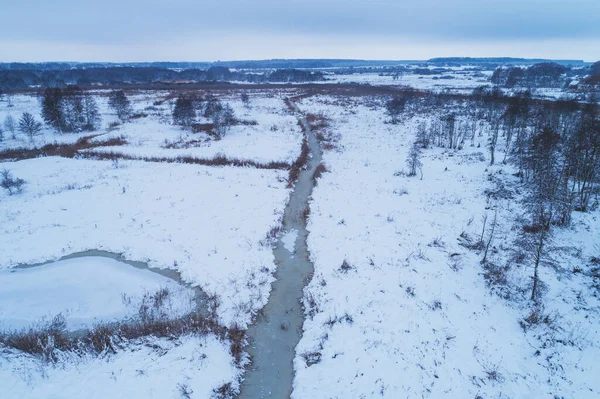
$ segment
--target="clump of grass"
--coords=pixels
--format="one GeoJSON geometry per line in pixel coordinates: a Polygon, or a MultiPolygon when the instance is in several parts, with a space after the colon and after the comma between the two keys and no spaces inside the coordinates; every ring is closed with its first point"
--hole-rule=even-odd
{"type": "Polygon", "coordinates": [[[340,271],[341,272],[345,274],[354,269],[345,259],[339,269],[340,271]]]}
{"type": "Polygon", "coordinates": [[[312,177],[316,185],[318,179],[322,177],[323,173],[325,173],[328,171],[326,167],[323,163],[320,163],[315,169],[315,170],[312,177]]]}
{"type": "Polygon", "coordinates": [[[93,135],[80,138],[75,143],[69,144],[47,144],[40,148],[31,149],[25,148],[17,148],[5,150],[0,152],[0,160],[19,160],[26,159],[49,156],[59,156],[67,158],[72,158],[79,154],[81,150],[86,150],[108,146],[119,146],[127,144],[126,140],[122,137],[117,137],[102,141],[92,141],[96,136],[93,135]]]}
{"type": "Polygon", "coordinates": [[[307,163],[310,151],[305,133],[302,144],[301,152],[299,156],[296,160],[291,166],[289,172],[288,184],[288,188],[292,187],[294,183],[298,178],[300,171],[307,163]]]}

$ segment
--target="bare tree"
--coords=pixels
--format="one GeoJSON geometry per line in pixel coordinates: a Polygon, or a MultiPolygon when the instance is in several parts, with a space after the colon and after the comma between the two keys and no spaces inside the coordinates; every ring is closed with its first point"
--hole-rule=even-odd
{"type": "Polygon", "coordinates": [[[3,123],[4,127],[7,131],[11,133],[11,137],[12,139],[16,139],[16,132],[17,128],[15,120],[12,116],[13,115],[7,115],[3,123]]]}
{"type": "Polygon", "coordinates": [[[397,96],[386,102],[385,106],[388,114],[391,118],[391,123],[395,124],[399,122],[399,117],[404,110],[406,104],[406,100],[402,97],[397,96]]]}
{"type": "Polygon", "coordinates": [[[421,148],[426,149],[429,147],[430,143],[430,138],[428,134],[427,124],[425,121],[421,121],[417,126],[417,135],[415,143],[419,145],[421,148]]]}
{"type": "Polygon", "coordinates": [[[229,129],[235,122],[235,117],[234,112],[232,108],[229,104],[224,104],[221,109],[217,111],[212,114],[212,120],[215,131],[219,139],[223,138],[227,133],[229,129]]]}
{"type": "Polygon", "coordinates": [[[421,155],[421,150],[418,142],[414,142],[409,152],[407,160],[407,165],[409,169],[408,176],[416,176],[418,170],[421,175],[421,179],[423,178],[422,167],[422,163],[420,159],[421,155]]]}
{"type": "Polygon", "coordinates": [[[448,148],[453,149],[456,147],[456,142],[455,138],[456,132],[456,116],[453,112],[442,119],[445,125],[445,130],[448,144],[448,148]]]}
{"type": "Polygon", "coordinates": [[[531,217],[531,225],[528,229],[533,236],[524,240],[527,250],[532,254],[534,270],[531,300],[535,301],[538,295],[539,273],[539,267],[547,257],[547,249],[551,235],[551,228],[557,212],[560,208],[560,201],[568,180],[566,173],[566,164],[559,151],[561,137],[550,128],[545,128],[533,138],[528,155],[528,164],[532,169],[532,178],[527,186],[528,192],[525,198],[525,204],[531,217]]]}
{"type": "MultiPolygon", "coordinates": [[[[485,246],[484,256],[481,263],[485,264],[487,260],[489,249],[494,238],[496,228],[497,224],[497,211],[494,212],[494,217],[492,221],[490,233],[487,242],[485,246]]],[[[485,223],[487,220],[487,216],[486,214],[484,221],[484,231],[485,229],[485,223]]],[[[482,232],[482,241],[483,239],[483,230],[482,232]]]]}
{"type": "Polygon", "coordinates": [[[243,104],[246,108],[249,108],[250,100],[249,96],[246,92],[242,92],[241,96],[241,100],[243,104]]]}

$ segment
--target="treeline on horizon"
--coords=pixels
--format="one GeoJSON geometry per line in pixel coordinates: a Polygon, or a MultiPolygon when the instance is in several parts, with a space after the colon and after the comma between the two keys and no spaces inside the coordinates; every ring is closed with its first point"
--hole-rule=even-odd
{"type": "Polygon", "coordinates": [[[218,66],[234,69],[310,69],[329,68],[390,66],[402,64],[422,64],[426,63],[450,65],[457,64],[463,65],[468,64],[492,64],[496,66],[506,64],[512,64],[529,65],[537,63],[552,62],[568,66],[583,66],[587,64],[582,60],[567,60],[533,59],[506,57],[438,57],[425,60],[373,60],[351,59],[278,59],[256,60],[220,61],[210,62],[190,62],[186,61],[174,62],[170,61],[164,62],[125,62],[121,63],[109,62],[0,62],[0,70],[58,70],[121,67],[135,67],[175,69],[207,69],[218,66]]]}
{"type": "Polygon", "coordinates": [[[32,87],[65,87],[71,85],[82,87],[102,85],[144,85],[177,84],[224,81],[226,82],[237,81],[253,83],[262,83],[313,82],[325,80],[323,73],[294,69],[280,69],[258,73],[249,73],[237,71],[231,71],[228,67],[214,66],[207,69],[189,69],[179,70],[150,67],[97,67],[81,69],[36,69],[16,70],[10,69],[0,70],[0,89],[22,89],[32,87]]]}

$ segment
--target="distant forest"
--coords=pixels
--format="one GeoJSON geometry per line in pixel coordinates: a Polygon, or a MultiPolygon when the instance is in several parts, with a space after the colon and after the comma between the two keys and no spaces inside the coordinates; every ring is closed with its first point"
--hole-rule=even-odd
{"type": "Polygon", "coordinates": [[[179,84],[224,81],[239,81],[253,83],[280,82],[313,82],[325,80],[322,72],[293,69],[280,69],[258,73],[252,73],[233,71],[226,67],[214,66],[207,69],[186,69],[182,70],[152,67],[134,66],[114,66],[82,68],[57,68],[57,66],[66,64],[40,64],[38,69],[29,68],[31,64],[27,64],[28,68],[23,69],[0,69],[0,89],[21,89],[31,87],[65,87],[71,85],[82,87],[105,85],[144,85],[179,84]]]}

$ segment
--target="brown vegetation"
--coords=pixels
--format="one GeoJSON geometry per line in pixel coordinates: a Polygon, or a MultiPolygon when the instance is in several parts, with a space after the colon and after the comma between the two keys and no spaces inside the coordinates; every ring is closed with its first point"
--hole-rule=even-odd
{"type": "Polygon", "coordinates": [[[27,148],[17,148],[0,151],[0,160],[19,160],[26,159],[49,156],[59,156],[67,158],[73,158],[83,150],[92,149],[107,146],[120,146],[128,143],[121,137],[113,138],[103,141],[92,141],[93,138],[98,137],[95,135],[79,138],[75,143],[69,144],[48,144],[40,148],[29,149],[27,148]]]}

